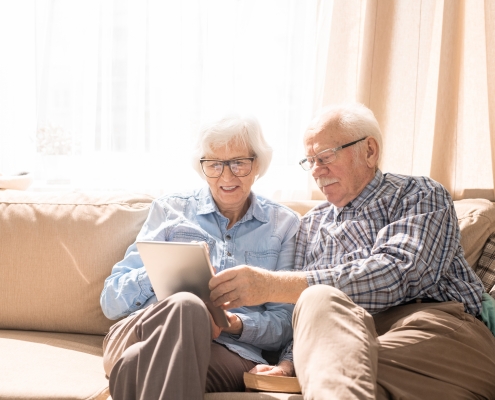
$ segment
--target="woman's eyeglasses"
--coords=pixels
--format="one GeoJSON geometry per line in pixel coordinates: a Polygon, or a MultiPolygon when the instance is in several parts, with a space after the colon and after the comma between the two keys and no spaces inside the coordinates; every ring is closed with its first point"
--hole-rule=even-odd
{"type": "Polygon", "coordinates": [[[207,177],[212,178],[216,178],[221,176],[223,172],[225,164],[229,167],[233,175],[239,177],[243,177],[249,175],[252,169],[252,165],[255,157],[247,157],[245,158],[241,158],[229,160],[201,159],[200,160],[201,166],[204,173],[207,177]]]}

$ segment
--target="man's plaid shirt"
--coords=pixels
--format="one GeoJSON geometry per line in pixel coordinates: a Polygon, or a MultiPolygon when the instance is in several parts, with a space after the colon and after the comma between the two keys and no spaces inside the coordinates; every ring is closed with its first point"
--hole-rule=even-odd
{"type": "MultiPolygon", "coordinates": [[[[460,242],[460,231],[452,199],[446,189],[438,183],[426,177],[413,177],[387,173],[383,174],[378,170],[374,178],[352,202],[340,208],[326,202],[316,207],[302,218],[301,225],[296,241],[295,269],[306,271],[308,285],[327,284],[335,287],[348,295],[354,302],[373,314],[416,298],[429,298],[440,301],[457,301],[464,304],[465,311],[475,316],[480,314],[483,285],[466,261],[460,242]]],[[[292,343],[283,354],[282,359],[292,359],[292,343]]]]}

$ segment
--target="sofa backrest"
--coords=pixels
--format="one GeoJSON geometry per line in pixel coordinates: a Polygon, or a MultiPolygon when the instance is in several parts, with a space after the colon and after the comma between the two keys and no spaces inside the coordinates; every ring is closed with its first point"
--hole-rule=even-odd
{"type": "MultiPolygon", "coordinates": [[[[122,259],[127,248],[135,239],[146,218],[152,199],[145,195],[129,193],[43,193],[0,190],[0,329],[16,329],[94,334],[105,334],[114,322],[107,319],[100,309],[99,298],[105,278],[109,275],[114,264],[122,259]]],[[[475,268],[487,240],[495,231],[495,205],[487,200],[476,199],[454,202],[461,229],[461,240],[468,262],[475,268]]],[[[284,203],[303,215],[321,201],[297,201],[284,203]]]]}
{"type": "Polygon", "coordinates": [[[152,198],[144,195],[107,193],[41,193],[7,190],[0,193],[0,328],[96,334],[105,334],[113,322],[104,317],[99,304],[99,298],[105,279],[109,274],[113,265],[122,258],[129,244],[133,242],[147,215],[152,198]]]}

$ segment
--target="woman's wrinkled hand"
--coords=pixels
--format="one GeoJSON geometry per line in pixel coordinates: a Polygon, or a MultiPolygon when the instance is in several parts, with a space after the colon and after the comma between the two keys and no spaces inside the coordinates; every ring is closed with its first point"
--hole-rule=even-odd
{"type": "Polygon", "coordinates": [[[229,327],[223,328],[217,326],[211,314],[209,313],[211,324],[211,330],[212,340],[217,339],[220,335],[222,331],[231,334],[237,335],[241,335],[243,330],[243,324],[241,319],[235,314],[226,311],[228,321],[229,321],[230,325],[229,327]]]}
{"type": "Polygon", "coordinates": [[[211,332],[212,340],[217,339],[220,335],[222,331],[222,328],[218,327],[215,323],[213,318],[211,314],[209,313],[211,324],[211,332]]]}
{"type": "Polygon", "coordinates": [[[225,328],[222,328],[223,331],[227,333],[237,335],[241,335],[243,330],[243,325],[242,321],[238,316],[238,315],[228,312],[226,312],[227,317],[230,324],[230,326],[225,328]]]}

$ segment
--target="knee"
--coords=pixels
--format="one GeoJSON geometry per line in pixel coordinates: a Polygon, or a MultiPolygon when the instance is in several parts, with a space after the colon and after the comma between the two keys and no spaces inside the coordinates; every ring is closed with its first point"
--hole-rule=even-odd
{"type": "Polygon", "coordinates": [[[193,319],[197,319],[203,317],[208,317],[208,311],[203,301],[197,296],[191,293],[187,292],[180,292],[170,296],[166,299],[162,300],[159,305],[160,309],[166,309],[173,314],[180,314],[183,316],[189,316],[193,319]]]}
{"type": "Polygon", "coordinates": [[[111,370],[107,375],[110,379],[115,379],[115,376],[125,374],[131,370],[135,370],[138,357],[139,357],[140,346],[140,342],[138,342],[124,350],[124,351],[111,370]]]}
{"type": "Polygon", "coordinates": [[[121,395],[123,391],[129,382],[133,382],[138,373],[138,359],[139,359],[141,343],[136,343],[126,349],[107,375],[109,379],[109,389],[113,398],[125,398],[126,396],[121,395]]]}
{"type": "Polygon", "coordinates": [[[342,307],[349,308],[357,307],[348,296],[338,289],[327,285],[313,285],[303,291],[295,306],[293,316],[293,324],[295,325],[298,316],[304,315],[309,318],[313,317],[320,318],[323,312],[328,313],[332,313],[333,308],[340,308],[342,307]]]}
{"type": "Polygon", "coordinates": [[[170,304],[176,304],[182,307],[199,308],[206,308],[203,301],[199,297],[192,293],[188,292],[178,292],[168,297],[166,300],[170,304]]]}
{"type": "Polygon", "coordinates": [[[327,285],[313,285],[303,291],[296,305],[297,306],[304,306],[312,303],[312,307],[319,304],[327,305],[336,301],[350,301],[350,298],[344,293],[338,289],[334,287],[327,285]]]}

